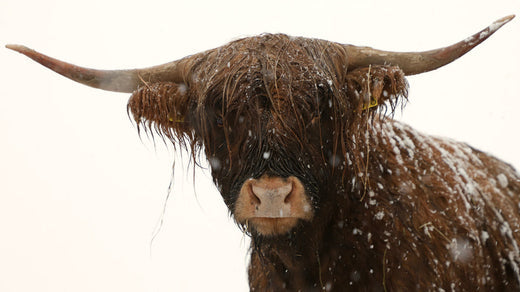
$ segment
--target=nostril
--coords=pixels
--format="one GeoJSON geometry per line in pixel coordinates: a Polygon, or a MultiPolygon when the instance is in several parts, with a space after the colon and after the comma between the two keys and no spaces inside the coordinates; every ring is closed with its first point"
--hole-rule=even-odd
{"type": "Polygon", "coordinates": [[[284,204],[285,202],[286,204],[290,202],[292,197],[292,193],[293,193],[292,191],[288,193],[284,200],[284,204]]]}
{"type": "Polygon", "coordinates": [[[261,200],[260,199],[255,193],[253,189],[253,187],[251,183],[249,186],[249,190],[251,202],[257,205],[259,205],[261,204],[261,200]]]}
{"type": "Polygon", "coordinates": [[[284,199],[284,203],[288,204],[292,199],[293,197],[293,191],[294,187],[292,181],[287,187],[287,194],[285,198],[284,199]]]}

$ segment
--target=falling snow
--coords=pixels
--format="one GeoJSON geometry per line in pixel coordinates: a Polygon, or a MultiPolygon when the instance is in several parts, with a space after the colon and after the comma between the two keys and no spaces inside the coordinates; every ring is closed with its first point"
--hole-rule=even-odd
{"type": "Polygon", "coordinates": [[[508,181],[507,176],[502,173],[497,176],[497,179],[499,183],[500,187],[505,188],[508,186],[508,181]]]}

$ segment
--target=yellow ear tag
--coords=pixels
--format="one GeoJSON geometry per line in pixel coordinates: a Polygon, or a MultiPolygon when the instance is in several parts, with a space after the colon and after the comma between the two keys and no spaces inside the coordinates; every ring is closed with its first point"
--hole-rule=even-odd
{"type": "MultiPolygon", "coordinates": [[[[175,121],[176,122],[180,123],[184,122],[184,117],[180,117],[176,120],[175,121]]],[[[170,122],[174,122],[174,119],[171,117],[169,119],[170,122]]]]}
{"type": "Polygon", "coordinates": [[[368,106],[365,104],[362,109],[365,110],[369,109],[370,108],[374,107],[378,105],[378,103],[377,99],[371,97],[371,98],[370,102],[368,106]]]}

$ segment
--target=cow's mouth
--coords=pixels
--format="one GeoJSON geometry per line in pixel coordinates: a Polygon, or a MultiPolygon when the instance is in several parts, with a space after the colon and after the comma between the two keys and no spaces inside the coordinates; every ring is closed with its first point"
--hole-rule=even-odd
{"type": "Polygon", "coordinates": [[[299,218],[293,218],[295,217],[287,218],[272,218],[260,217],[250,218],[250,219],[246,220],[246,228],[255,230],[258,233],[264,235],[278,235],[287,233],[297,225],[299,218]]]}
{"type": "Polygon", "coordinates": [[[258,179],[248,179],[242,186],[234,208],[234,216],[237,221],[248,229],[263,235],[277,235],[287,233],[297,225],[299,220],[305,220],[310,221],[313,217],[313,211],[310,203],[305,193],[305,188],[299,179],[293,176],[287,178],[277,177],[270,177],[265,175],[258,179]]]}

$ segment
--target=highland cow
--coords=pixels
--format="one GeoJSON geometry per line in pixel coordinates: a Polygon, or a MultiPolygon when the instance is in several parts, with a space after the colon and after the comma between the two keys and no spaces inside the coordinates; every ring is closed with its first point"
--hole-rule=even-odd
{"type": "Polygon", "coordinates": [[[391,118],[395,109],[407,100],[408,86],[405,76],[431,71],[455,60],[483,41],[514,17],[510,16],[499,20],[475,35],[449,47],[419,53],[396,53],[280,34],[268,34],[236,40],[224,46],[162,65],[144,69],[105,71],[79,67],[53,59],[22,46],[7,46],[67,77],[87,85],[107,90],[133,93],[127,107],[140,129],[157,133],[180,147],[190,149],[195,161],[203,153],[210,163],[212,177],[236,222],[252,239],[249,272],[250,290],[255,291],[429,291],[502,291],[520,290],[520,175],[508,164],[460,142],[425,135],[391,118]]]}

